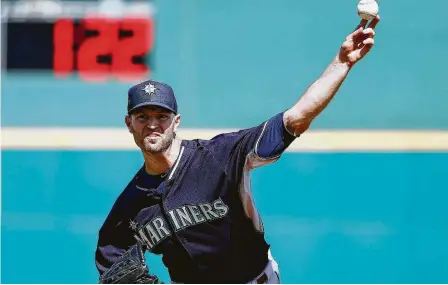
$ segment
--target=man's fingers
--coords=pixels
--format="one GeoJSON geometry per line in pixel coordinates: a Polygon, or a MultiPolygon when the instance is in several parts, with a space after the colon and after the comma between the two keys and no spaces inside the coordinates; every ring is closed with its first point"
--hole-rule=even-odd
{"type": "Polygon", "coordinates": [[[368,20],[362,19],[359,24],[357,28],[357,29],[361,27],[365,28],[365,27],[368,22],[368,20]]]}
{"type": "Polygon", "coordinates": [[[378,24],[380,20],[380,16],[378,14],[370,23],[368,27],[374,29],[375,29],[376,25],[378,24]]]}
{"type": "Polygon", "coordinates": [[[372,38],[368,38],[364,40],[363,43],[363,44],[367,46],[368,45],[373,45],[374,43],[374,39],[372,38]]]}
{"type": "Polygon", "coordinates": [[[356,30],[346,37],[346,43],[349,44],[350,42],[356,44],[354,45],[358,48],[362,48],[363,52],[368,52],[370,49],[372,45],[373,47],[374,42],[373,38],[375,37],[375,33],[374,29],[380,19],[378,15],[377,17],[373,19],[367,28],[366,29],[367,20],[362,19],[356,30]],[[371,46],[367,48],[366,47],[366,46],[371,46]]]}
{"type": "Polygon", "coordinates": [[[364,45],[359,52],[360,53],[360,57],[362,58],[371,50],[374,45],[374,39],[370,38],[368,38],[363,41],[364,45]]]}
{"type": "Polygon", "coordinates": [[[372,37],[372,39],[375,35],[375,33],[374,29],[369,27],[369,28],[366,29],[362,31],[363,35],[364,35],[368,37],[372,37]]]}
{"type": "Polygon", "coordinates": [[[363,30],[361,27],[357,27],[359,28],[353,32],[349,35],[347,36],[346,40],[355,40],[358,36],[362,34],[363,30]]]}
{"type": "Polygon", "coordinates": [[[351,34],[347,36],[346,40],[354,40],[360,35],[361,35],[363,30],[368,22],[367,20],[362,19],[361,21],[356,28],[351,34]]]}

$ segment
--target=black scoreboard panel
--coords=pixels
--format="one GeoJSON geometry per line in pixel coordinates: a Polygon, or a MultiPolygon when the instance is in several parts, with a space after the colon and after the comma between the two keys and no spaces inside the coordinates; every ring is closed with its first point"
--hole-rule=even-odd
{"type": "Polygon", "coordinates": [[[31,22],[10,22],[4,23],[3,32],[6,37],[5,43],[3,47],[6,56],[3,62],[7,66],[3,66],[8,70],[53,70],[53,55],[54,51],[53,46],[54,43],[53,36],[54,23],[46,21],[33,21],[31,22]]]}
{"type": "Polygon", "coordinates": [[[7,21],[2,23],[2,43],[3,55],[2,66],[7,72],[14,71],[31,71],[48,70],[52,71],[57,75],[66,75],[74,73],[79,73],[86,76],[94,74],[100,75],[109,74],[122,75],[130,77],[148,74],[152,68],[149,64],[154,43],[154,27],[152,19],[134,18],[113,19],[109,18],[95,18],[91,17],[82,19],[57,19],[53,21],[38,19],[27,19],[23,21],[7,21]]]}

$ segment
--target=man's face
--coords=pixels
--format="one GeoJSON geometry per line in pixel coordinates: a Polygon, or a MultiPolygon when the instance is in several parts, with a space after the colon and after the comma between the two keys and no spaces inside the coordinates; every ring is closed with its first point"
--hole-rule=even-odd
{"type": "Polygon", "coordinates": [[[164,108],[156,107],[150,106],[152,107],[143,107],[136,110],[129,116],[126,116],[125,120],[129,130],[133,134],[135,143],[145,152],[153,154],[163,152],[171,145],[180,122],[180,115],[176,115],[164,108]]]}

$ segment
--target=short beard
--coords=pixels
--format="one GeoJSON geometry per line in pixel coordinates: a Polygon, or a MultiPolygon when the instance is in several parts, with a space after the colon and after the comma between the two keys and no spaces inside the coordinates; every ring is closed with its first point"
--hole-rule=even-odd
{"type": "Polygon", "coordinates": [[[164,134],[163,133],[161,137],[159,137],[157,142],[155,143],[150,142],[151,138],[149,137],[144,138],[142,142],[142,150],[147,153],[155,154],[165,152],[171,145],[175,137],[174,127],[173,123],[169,128],[167,128],[164,134]]]}

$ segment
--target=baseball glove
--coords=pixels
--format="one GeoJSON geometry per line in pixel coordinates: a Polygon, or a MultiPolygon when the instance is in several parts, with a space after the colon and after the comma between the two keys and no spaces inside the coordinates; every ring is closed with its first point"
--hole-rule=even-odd
{"type": "Polygon", "coordinates": [[[127,251],[105,272],[101,275],[99,282],[101,284],[164,284],[158,278],[157,276],[149,274],[149,270],[145,262],[145,259],[141,244],[138,241],[137,244],[132,247],[127,251]]]}

